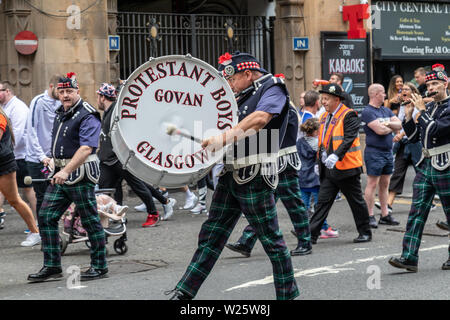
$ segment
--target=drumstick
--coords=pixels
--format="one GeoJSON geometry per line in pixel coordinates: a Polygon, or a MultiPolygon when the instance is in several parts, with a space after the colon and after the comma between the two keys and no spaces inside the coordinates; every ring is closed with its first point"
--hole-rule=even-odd
{"type": "Polygon", "coordinates": [[[202,144],[202,140],[198,138],[181,131],[173,124],[168,124],[166,128],[166,133],[169,135],[179,135],[192,140],[200,144],[202,144]]]}
{"type": "Polygon", "coordinates": [[[31,185],[33,181],[36,182],[41,182],[50,181],[51,179],[52,178],[40,179],[34,179],[30,176],[25,176],[24,179],[24,184],[27,185],[31,185]]]}

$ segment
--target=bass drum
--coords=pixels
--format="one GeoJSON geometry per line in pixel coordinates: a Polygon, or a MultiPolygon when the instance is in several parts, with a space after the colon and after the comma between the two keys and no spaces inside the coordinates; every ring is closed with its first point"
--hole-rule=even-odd
{"type": "Polygon", "coordinates": [[[225,150],[213,153],[202,148],[198,141],[222,133],[238,123],[237,105],[234,95],[227,82],[216,69],[204,61],[194,58],[189,55],[183,56],[175,55],[152,58],[134,71],[123,85],[113,112],[110,134],[114,151],[125,169],[148,184],[171,188],[176,188],[195,183],[209,172],[214,165],[222,159],[225,150]],[[184,134],[168,135],[167,130],[175,127],[184,134]],[[197,141],[186,138],[189,136],[195,137],[197,141]]]}

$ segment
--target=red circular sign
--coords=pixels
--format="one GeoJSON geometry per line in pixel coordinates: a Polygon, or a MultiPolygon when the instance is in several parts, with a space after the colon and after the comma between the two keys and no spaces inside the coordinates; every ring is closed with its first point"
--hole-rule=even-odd
{"type": "Polygon", "coordinates": [[[16,36],[14,40],[16,50],[20,53],[24,55],[29,55],[33,53],[37,50],[38,46],[38,39],[36,35],[32,32],[30,31],[20,31],[16,36]]]}

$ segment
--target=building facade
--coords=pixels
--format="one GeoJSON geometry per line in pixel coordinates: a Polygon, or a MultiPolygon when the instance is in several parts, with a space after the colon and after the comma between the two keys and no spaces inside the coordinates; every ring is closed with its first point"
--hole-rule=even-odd
{"type": "Polygon", "coordinates": [[[439,62],[450,68],[450,0],[425,1],[303,0],[96,0],[50,0],[0,0],[0,80],[7,80],[15,87],[17,95],[27,103],[37,94],[45,89],[52,74],[72,71],[77,73],[83,98],[94,103],[95,91],[102,82],[118,83],[119,78],[126,78],[136,66],[146,61],[149,56],[190,53],[216,66],[217,56],[226,51],[249,51],[255,54],[271,72],[284,74],[293,101],[298,105],[300,93],[311,88],[313,80],[328,77],[332,71],[341,71],[346,76],[344,89],[352,95],[356,107],[361,107],[368,101],[364,94],[370,81],[379,82],[386,86],[391,76],[398,73],[410,80],[415,68],[439,62]],[[367,3],[371,16],[361,21],[367,38],[348,39],[349,19],[344,19],[346,7],[367,3]],[[31,54],[19,53],[20,46],[27,42],[16,38],[24,30],[33,32],[37,39],[37,49],[31,54]],[[294,38],[308,38],[308,46],[305,51],[294,47],[294,38]],[[120,43],[115,39],[109,40],[110,35],[120,35],[120,43]]]}

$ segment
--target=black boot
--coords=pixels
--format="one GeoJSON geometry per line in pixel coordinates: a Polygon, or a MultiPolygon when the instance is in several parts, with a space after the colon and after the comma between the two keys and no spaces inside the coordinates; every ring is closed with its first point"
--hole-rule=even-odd
{"type": "Polygon", "coordinates": [[[82,272],[81,271],[80,277],[80,281],[85,281],[94,280],[106,277],[107,272],[108,274],[108,270],[107,268],[103,269],[95,269],[92,267],[87,270],[88,271],[82,272]]]}
{"type": "Polygon", "coordinates": [[[291,256],[300,256],[307,255],[312,253],[312,246],[311,244],[307,245],[298,244],[297,248],[293,250],[290,252],[291,256]]]}
{"type": "Polygon", "coordinates": [[[28,277],[28,281],[33,282],[42,282],[51,279],[57,279],[63,277],[62,272],[62,268],[60,267],[48,267],[44,266],[39,272],[34,274],[30,274],[28,277]]]}
{"type": "Polygon", "coordinates": [[[194,299],[190,296],[177,289],[176,289],[169,291],[165,292],[165,295],[169,295],[173,293],[172,298],[171,296],[169,300],[190,300],[194,299]]]}
{"type": "Polygon", "coordinates": [[[247,247],[242,244],[238,242],[237,242],[233,244],[232,243],[224,245],[228,248],[233,251],[240,253],[246,257],[250,257],[251,251],[247,247]]]}
{"type": "Polygon", "coordinates": [[[449,258],[442,266],[442,270],[450,270],[450,256],[449,258]]]}
{"type": "Polygon", "coordinates": [[[391,258],[388,263],[397,268],[399,268],[406,269],[407,271],[416,272],[418,271],[418,264],[417,262],[413,262],[402,257],[398,258],[391,258]]]}

